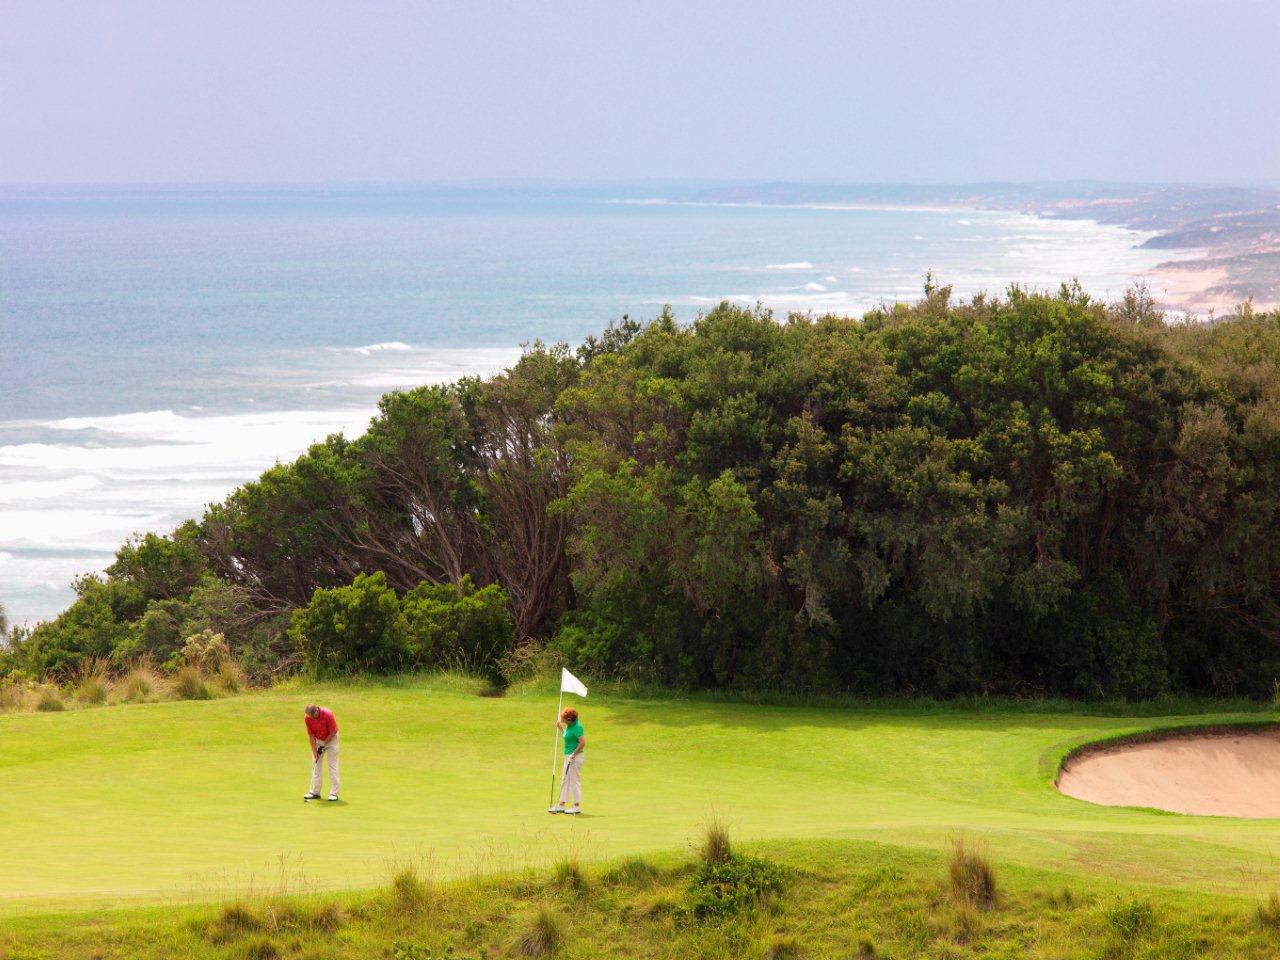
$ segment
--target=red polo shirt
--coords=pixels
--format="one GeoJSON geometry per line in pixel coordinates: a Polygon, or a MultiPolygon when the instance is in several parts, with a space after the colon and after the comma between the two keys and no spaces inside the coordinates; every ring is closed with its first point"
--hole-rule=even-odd
{"type": "Polygon", "coordinates": [[[305,725],[310,735],[321,741],[327,741],[338,732],[338,726],[333,712],[326,708],[320,708],[317,717],[304,716],[305,725]]]}

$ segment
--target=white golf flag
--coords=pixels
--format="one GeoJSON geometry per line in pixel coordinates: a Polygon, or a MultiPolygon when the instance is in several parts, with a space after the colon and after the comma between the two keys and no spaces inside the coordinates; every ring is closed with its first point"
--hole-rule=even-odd
{"type": "Polygon", "coordinates": [[[561,692],[567,692],[575,694],[585,698],[588,694],[587,688],[581,681],[565,668],[562,668],[561,692]]]}

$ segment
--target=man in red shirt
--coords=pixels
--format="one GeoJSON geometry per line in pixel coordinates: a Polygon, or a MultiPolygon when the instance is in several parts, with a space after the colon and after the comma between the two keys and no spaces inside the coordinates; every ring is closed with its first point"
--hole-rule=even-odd
{"type": "Polygon", "coordinates": [[[332,710],[309,704],[305,710],[305,721],[313,757],[313,768],[310,791],[305,795],[304,800],[320,799],[322,784],[322,760],[327,760],[331,789],[327,801],[336,802],[339,798],[340,781],[339,774],[339,745],[338,726],[332,710]]]}

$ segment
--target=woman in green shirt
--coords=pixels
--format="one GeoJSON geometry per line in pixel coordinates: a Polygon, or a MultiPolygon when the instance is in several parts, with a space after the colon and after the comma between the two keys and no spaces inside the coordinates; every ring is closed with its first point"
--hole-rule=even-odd
{"type": "Polygon", "coordinates": [[[549,808],[549,812],[554,814],[561,813],[575,815],[581,813],[581,767],[584,760],[585,734],[576,709],[566,708],[562,711],[558,727],[563,731],[564,749],[564,768],[561,790],[558,804],[549,808]],[[566,808],[566,803],[572,799],[572,805],[566,808]]]}

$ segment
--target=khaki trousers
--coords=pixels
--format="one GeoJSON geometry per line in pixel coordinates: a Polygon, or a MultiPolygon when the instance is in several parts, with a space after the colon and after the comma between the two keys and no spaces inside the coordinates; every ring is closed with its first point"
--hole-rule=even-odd
{"type": "Polygon", "coordinates": [[[565,758],[559,802],[563,805],[571,798],[574,805],[581,805],[581,767],[585,757],[585,753],[579,753],[576,757],[566,756],[565,758]]]}
{"type": "Polygon", "coordinates": [[[340,787],[339,764],[339,734],[335,733],[328,741],[324,743],[325,749],[323,753],[314,760],[313,767],[310,792],[317,795],[322,794],[322,763],[327,763],[331,788],[330,793],[334,795],[338,795],[340,787]]]}

